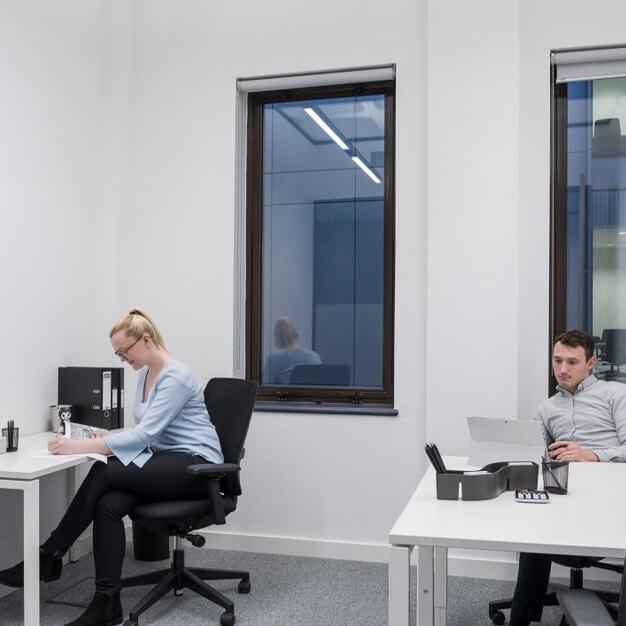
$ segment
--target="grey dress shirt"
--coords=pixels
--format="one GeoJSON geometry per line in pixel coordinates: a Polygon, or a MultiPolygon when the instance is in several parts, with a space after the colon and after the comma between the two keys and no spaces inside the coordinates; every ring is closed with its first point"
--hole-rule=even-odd
{"type": "Polygon", "coordinates": [[[598,380],[593,374],[580,383],[573,394],[557,385],[557,393],[543,402],[538,411],[538,416],[552,440],[574,441],[584,448],[592,450],[600,461],[626,462],[626,385],[618,382],[598,380]]]}

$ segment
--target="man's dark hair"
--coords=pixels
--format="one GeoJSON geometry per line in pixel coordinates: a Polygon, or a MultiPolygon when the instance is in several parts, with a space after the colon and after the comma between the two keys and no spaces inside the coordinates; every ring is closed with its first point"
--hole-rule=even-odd
{"type": "Polygon", "coordinates": [[[554,345],[560,343],[563,345],[574,348],[579,347],[583,347],[584,349],[587,361],[594,355],[595,349],[593,337],[589,334],[583,331],[577,330],[572,330],[560,334],[555,338],[554,345]]]}

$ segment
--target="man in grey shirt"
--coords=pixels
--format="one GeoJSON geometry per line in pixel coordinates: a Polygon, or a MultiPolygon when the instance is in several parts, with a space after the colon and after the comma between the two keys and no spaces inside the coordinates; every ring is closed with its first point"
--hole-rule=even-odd
{"type": "MultiPolygon", "coordinates": [[[[553,348],[552,367],[557,384],[557,392],[541,404],[538,415],[551,442],[548,446],[550,459],[572,462],[581,461],[595,462],[600,461],[626,462],[626,384],[599,380],[590,373],[596,362],[593,339],[589,334],[576,330],[567,332],[556,337],[553,348]]],[[[539,622],[542,616],[543,600],[548,588],[552,559],[550,555],[526,553],[521,553],[516,586],[511,611],[510,626],[528,626],[531,621],[539,622]]]]}

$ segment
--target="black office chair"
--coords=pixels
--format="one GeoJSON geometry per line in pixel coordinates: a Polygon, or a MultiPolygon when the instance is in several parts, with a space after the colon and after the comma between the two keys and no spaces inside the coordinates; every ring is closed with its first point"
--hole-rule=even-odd
{"type": "MultiPolygon", "coordinates": [[[[565,622],[570,626],[626,626],[626,577],[622,576],[616,613],[607,610],[606,604],[597,592],[583,589],[571,589],[559,591],[557,595],[564,617],[565,622]]],[[[623,565],[626,567],[626,558],[623,565]]]]}
{"type": "Polygon", "coordinates": [[[619,118],[606,118],[596,120],[594,124],[594,131],[592,141],[592,156],[596,158],[621,156],[623,152],[622,138],[619,118]]]}
{"type": "Polygon", "coordinates": [[[235,622],[234,603],[204,581],[208,580],[239,579],[238,593],[250,593],[249,572],[185,567],[182,539],[188,540],[196,547],[204,546],[205,540],[201,535],[189,534],[192,530],[225,523],[225,517],[236,509],[237,497],[242,493],[239,480],[240,463],[244,453],[244,444],[253,411],[257,387],[256,382],[231,378],[213,378],[208,382],[204,392],[207,409],[218,434],[224,457],[224,463],[191,465],[188,470],[191,474],[207,477],[209,485],[209,497],[201,500],[154,501],[140,504],[131,511],[130,516],[133,521],[155,531],[175,536],[175,546],[170,569],[122,579],[122,587],[157,584],[131,611],[124,626],[137,626],[140,615],[172,589],[176,595],[182,595],[183,588],[188,588],[224,608],[220,621],[221,626],[232,626],[235,622]]]}
{"type": "Polygon", "coordinates": [[[309,364],[307,365],[298,365],[293,368],[290,377],[290,384],[295,385],[328,386],[350,386],[350,366],[346,364],[309,364]]]}
{"type": "MultiPolygon", "coordinates": [[[[604,562],[601,557],[591,557],[558,555],[553,558],[554,563],[570,568],[570,589],[583,589],[583,569],[593,567],[623,573],[623,565],[604,562]]],[[[493,624],[500,625],[504,624],[506,620],[503,610],[511,608],[512,598],[489,602],[489,616],[493,624]]],[[[542,603],[544,607],[551,606],[558,606],[557,590],[549,592],[545,595],[542,603]]],[[[606,603],[616,603],[619,599],[619,594],[613,592],[597,591],[598,596],[606,603]]],[[[609,607],[609,610],[616,611],[615,607],[609,607]]]]}
{"type": "Polygon", "coordinates": [[[600,359],[610,365],[610,370],[604,374],[607,380],[617,380],[626,379],[626,373],[622,372],[620,368],[626,363],[626,329],[604,329],[602,335],[602,342],[604,346],[600,359]]]}

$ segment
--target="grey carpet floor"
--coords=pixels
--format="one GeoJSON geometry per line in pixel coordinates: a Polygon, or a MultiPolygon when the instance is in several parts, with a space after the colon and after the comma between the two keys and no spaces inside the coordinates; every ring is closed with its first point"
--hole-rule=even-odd
{"type": "MultiPolygon", "coordinates": [[[[387,564],[369,563],[253,553],[191,549],[186,550],[188,565],[250,570],[252,589],[250,594],[238,594],[236,581],[215,582],[215,587],[234,601],[237,626],[384,626],[387,622],[387,564]]],[[[90,555],[75,563],[67,565],[60,580],[42,585],[42,626],[59,626],[77,617],[84,609],[64,603],[88,604],[93,592],[93,562],[90,555]]],[[[488,626],[487,603],[491,599],[511,596],[513,583],[471,578],[449,577],[448,626],[488,626]]],[[[148,610],[140,620],[141,625],[177,626],[218,625],[222,609],[188,591],[181,598],[170,594],[148,610]]],[[[19,589],[0,600],[0,626],[23,625],[23,594],[19,589]]],[[[169,561],[147,563],[135,560],[129,548],[124,568],[125,576],[166,567],[169,561]]],[[[135,587],[122,590],[122,600],[126,617],[129,610],[147,591],[149,587],[135,587]]],[[[557,608],[545,609],[542,624],[553,626],[559,625],[560,614],[557,608]]],[[[606,583],[602,587],[616,589],[617,585],[606,583]]],[[[416,603],[413,596],[411,606],[416,603]]]]}

